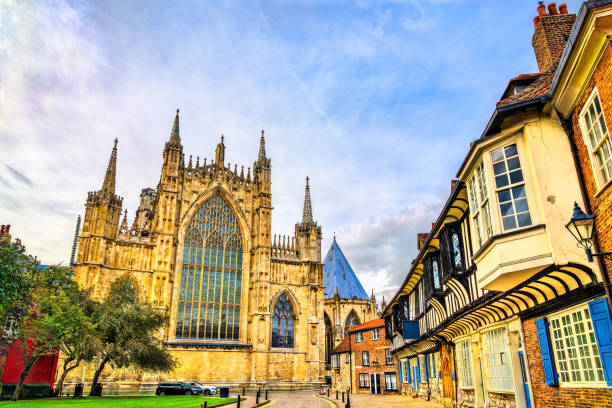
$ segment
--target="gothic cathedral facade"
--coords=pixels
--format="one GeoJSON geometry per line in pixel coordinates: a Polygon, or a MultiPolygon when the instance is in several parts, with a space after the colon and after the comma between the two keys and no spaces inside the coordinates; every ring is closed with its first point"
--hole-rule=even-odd
{"type": "MultiPolygon", "coordinates": [[[[127,389],[166,380],[188,380],[236,386],[264,385],[290,387],[320,384],[325,381],[326,357],[326,329],[324,308],[332,301],[324,292],[323,265],[321,261],[321,227],[313,220],[309,186],[307,178],[302,221],[296,224],[293,237],[272,237],[271,159],[266,156],[264,135],[262,131],[258,157],[251,170],[226,164],[223,137],[217,146],[214,159],[208,163],[197,158],[194,165],[191,155],[186,165],[179,130],[178,109],[170,137],[165,145],[160,180],[156,189],[142,189],[139,208],[130,227],[127,221],[127,209],[121,220],[122,198],[115,193],[117,139],[112,151],[102,188],[88,194],[74,271],[75,279],[100,299],[105,296],[110,285],[115,279],[129,279],[138,289],[142,299],[168,312],[170,322],[162,334],[163,343],[172,353],[179,364],[173,372],[162,374],[151,374],[106,368],[100,380],[122,384],[127,389]]],[[[88,382],[91,378],[91,366],[74,373],[73,381],[88,382]]],[[[355,299],[360,321],[368,319],[362,312],[365,301],[355,299]]]]}

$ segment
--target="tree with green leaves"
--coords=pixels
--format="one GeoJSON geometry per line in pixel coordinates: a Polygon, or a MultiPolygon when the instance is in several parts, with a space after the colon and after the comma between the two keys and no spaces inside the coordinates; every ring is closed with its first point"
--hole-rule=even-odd
{"type": "Polygon", "coordinates": [[[77,367],[83,362],[91,362],[95,356],[97,340],[95,336],[95,326],[93,322],[93,314],[98,303],[92,300],[88,291],[80,290],[74,290],[69,293],[73,303],[83,306],[78,310],[84,317],[81,325],[75,325],[73,331],[63,338],[59,346],[63,356],[63,364],[61,374],[56,384],[53,395],[58,396],[61,392],[68,373],[77,367]]]}
{"type": "MultiPolygon", "coordinates": [[[[18,239],[13,242],[9,242],[5,240],[0,240],[0,327],[4,327],[10,316],[14,319],[18,319],[28,311],[31,305],[31,295],[33,284],[33,279],[38,272],[36,259],[26,254],[25,248],[18,239]]],[[[6,341],[5,338],[0,341],[6,341]]]]}
{"type": "Polygon", "coordinates": [[[11,400],[18,400],[28,375],[36,363],[41,358],[49,353],[54,352],[64,344],[71,344],[85,333],[93,331],[93,325],[83,302],[78,302],[80,289],[77,283],[73,281],[71,268],[56,266],[52,266],[43,270],[39,270],[31,276],[32,286],[30,307],[18,321],[16,325],[18,338],[20,341],[23,352],[24,366],[11,400]]]}
{"type": "Polygon", "coordinates": [[[140,300],[138,290],[135,285],[128,279],[119,279],[112,283],[108,294],[95,313],[96,328],[95,330],[99,345],[96,351],[98,363],[91,385],[90,395],[94,395],[101,374],[107,364],[111,364],[115,368],[121,368],[131,366],[147,371],[170,371],[176,364],[170,353],[164,349],[158,336],[158,331],[169,321],[165,312],[155,309],[149,304],[140,300]]]}

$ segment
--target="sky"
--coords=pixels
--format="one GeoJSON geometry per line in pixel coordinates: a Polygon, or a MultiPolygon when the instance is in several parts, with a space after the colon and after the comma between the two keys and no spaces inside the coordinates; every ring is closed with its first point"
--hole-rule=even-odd
{"type": "MultiPolygon", "coordinates": [[[[538,71],[531,43],[537,0],[492,1],[478,0],[195,1],[50,1],[0,0],[0,224],[12,224],[11,233],[45,264],[68,263],[77,215],[83,215],[87,192],[100,189],[114,138],[119,138],[116,193],[121,196],[131,225],[142,188],[158,185],[164,143],[169,137],[176,109],[180,107],[181,135],[185,154],[211,159],[221,134],[225,135],[226,161],[249,167],[256,160],[261,129],[265,130],[267,155],[272,159],[273,233],[289,235],[302,214],[305,177],[309,175],[314,217],[323,228],[323,259],[334,235],[368,293],[373,290],[378,299],[391,297],[403,280],[416,253],[416,233],[429,231],[450,192],[450,184],[472,141],[480,136],[510,77],[538,71]]],[[[578,12],[580,1],[567,1],[569,12],[578,12]]]]}

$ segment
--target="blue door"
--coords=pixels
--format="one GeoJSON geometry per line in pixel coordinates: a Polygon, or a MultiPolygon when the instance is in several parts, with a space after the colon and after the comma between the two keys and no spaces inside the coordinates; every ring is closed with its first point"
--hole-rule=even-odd
{"type": "Polygon", "coordinates": [[[529,386],[526,371],[524,359],[524,355],[523,351],[519,351],[519,356],[520,366],[522,378],[525,397],[526,403],[527,408],[532,408],[530,397],[529,386]]]}

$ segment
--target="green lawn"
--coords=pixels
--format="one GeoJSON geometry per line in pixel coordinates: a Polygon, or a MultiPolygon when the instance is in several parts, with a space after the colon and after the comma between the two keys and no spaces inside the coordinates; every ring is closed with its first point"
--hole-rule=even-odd
{"type": "Polygon", "coordinates": [[[107,397],[86,397],[74,399],[68,398],[27,400],[14,402],[0,401],[0,407],[31,408],[56,408],[60,407],[79,408],[101,407],[108,408],[146,407],[173,408],[199,408],[202,401],[207,401],[209,407],[212,407],[231,402],[235,402],[237,398],[223,398],[195,396],[134,396],[132,397],[111,396],[107,397]]]}

